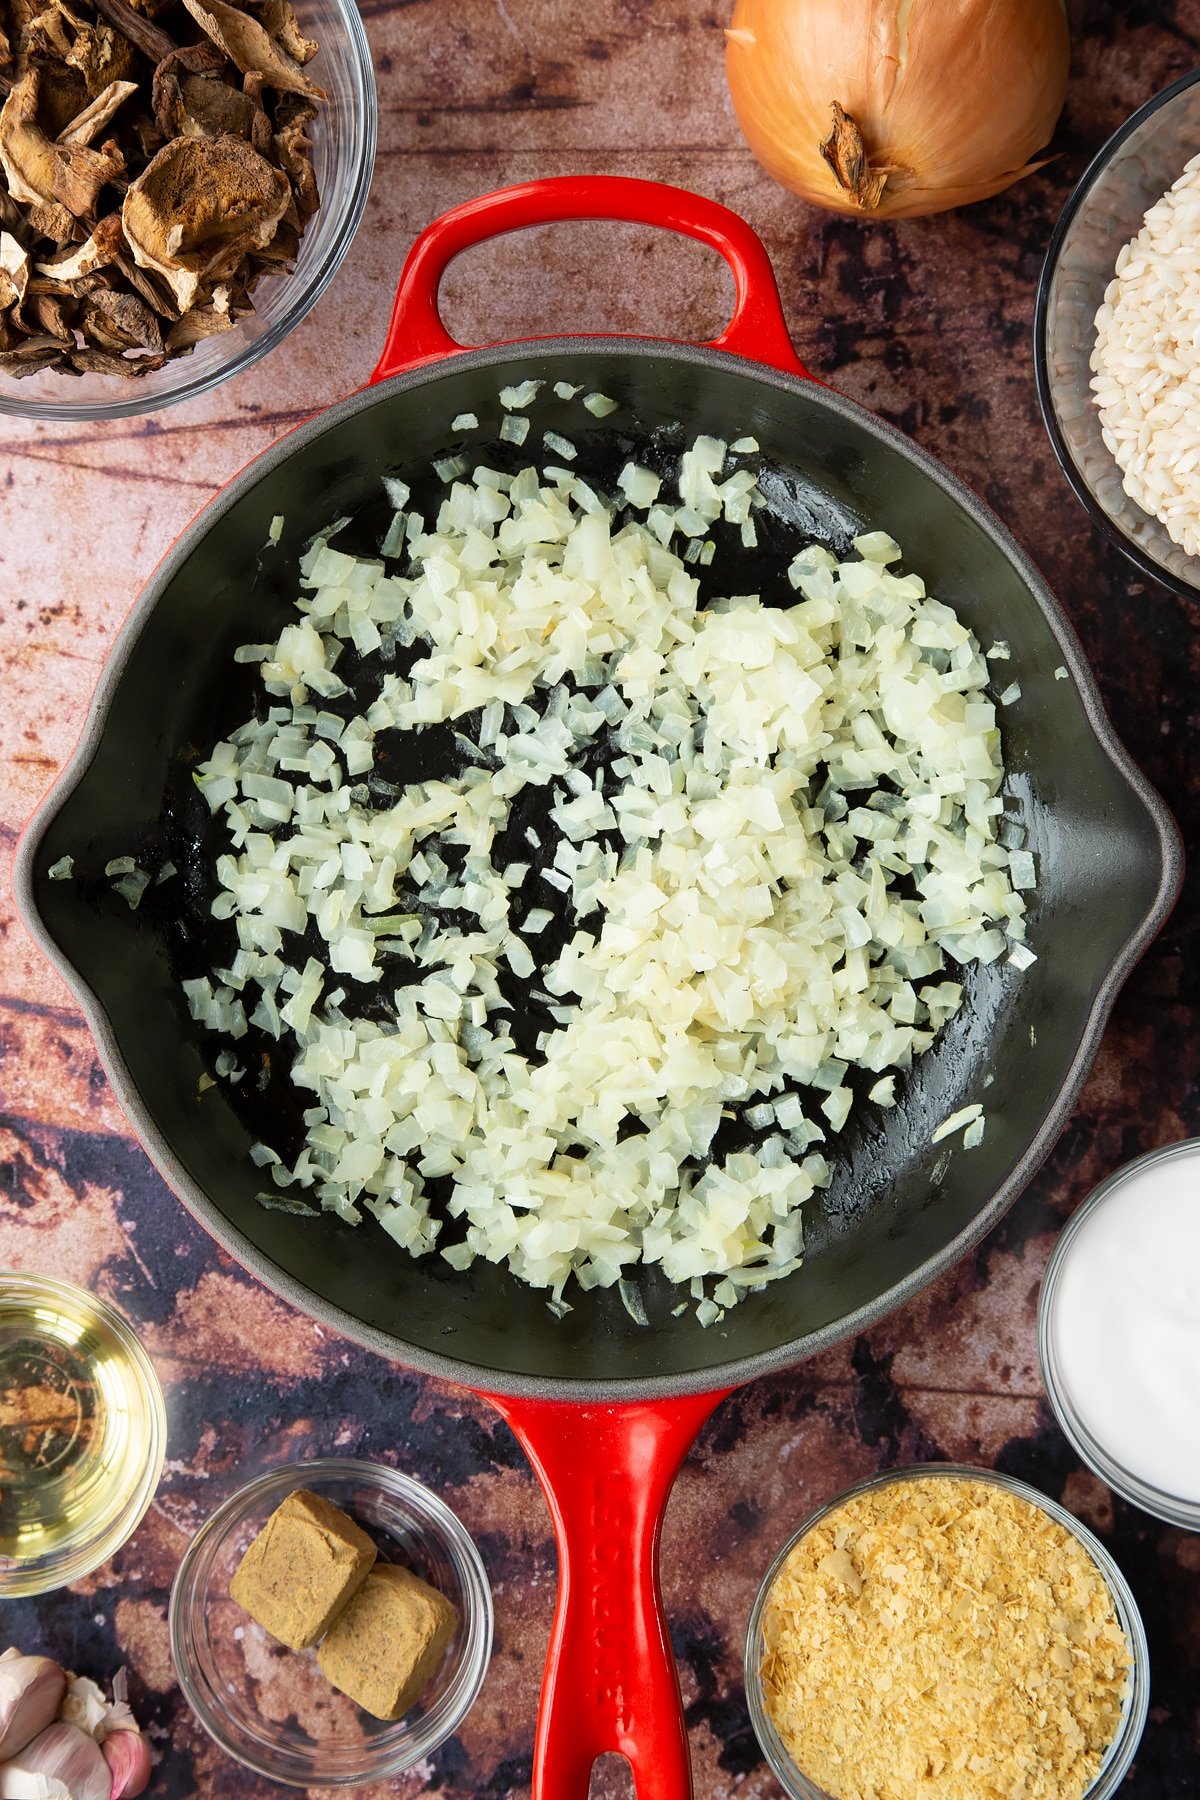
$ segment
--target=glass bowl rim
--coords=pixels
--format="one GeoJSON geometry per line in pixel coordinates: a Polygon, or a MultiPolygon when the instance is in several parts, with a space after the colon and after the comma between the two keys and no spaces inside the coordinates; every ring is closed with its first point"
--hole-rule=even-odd
{"type": "Polygon", "coordinates": [[[0,1568],[0,1599],[13,1600],[53,1592],[86,1577],[117,1553],[137,1530],[151,1503],[161,1477],[165,1456],[167,1428],[165,1397],[155,1367],[128,1318],[112,1303],[78,1283],[22,1268],[0,1271],[0,1304],[10,1295],[25,1293],[37,1299],[68,1299],[77,1305],[82,1297],[97,1319],[107,1326],[129,1358],[145,1408],[149,1443],[137,1480],[124,1495],[119,1505],[86,1537],[74,1538],[29,1566],[16,1563],[9,1573],[0,1568]]]}
{"type": "Polygon", "coordinates": [[[1172,1494],[1139,1477],[1108,1452],[1076,1413],[1061,1375],[1053,1341],[1053,1309],[1061,1277],[1071,1248],[1081,1230],[1110,1195],[1151,1163],[1200,1154],[1200,1137],[1189,1137],[1158,1147],[1120,1166],[1090,1191],[1062,1228],[1044,1273],[1038,1303],[1038,1349],[1043,1383],[1058,1424],[1077,1454],[1093,1472],[1125,1499],[1155,1517],[1185,1530],[1200,1531],[1200,1503],[1172,1494]]]}
{"type": "MultiPolygon", "coordinates": [[[[322,257],[273,324],[249,342],[243,341],[228,359],[172,387],[153,392],[89,401],[9,398],[9,389],[21,390],[23,383],[12,381],[0,386],[0,417],[46,424],[88,423],[150,415],[209,392],[250,368],[282,343],[316,305],[340,269],[360,226],[372,184],[377,151],[379,104],[373,57],[357,0],[326,0],[342,31],[363,111],[349,137],[351,169],[348,204],[341,217],[333,222],[331,239],[322,257]]],[[[274,278],[294,283],[294,269],[274,278]]],[[[123,388],[141,389],[140,381],[124,382],[123,388]]],[[[186,368],[189,358],[178,359],[186,368]]]]}
{"type": "Polygon", "coordinates": [[[1036,289],[1033,326],[1034,376],[1042,422],[1061,470],[1093,523],[1144,573],[1182,598],[1200,600],[1200,572],[1195,583],[1161,565],[1146,553],[1094,497],[1081,474],[1059,424],[1048,365],[1047,344],[1050,297],[1065,239],[1092,187],[1126,140],[1155,114],[1200,81],[1200,66],[1182,75],[1141,104],[1101,145],[1072,189],[1058,217],[1048,243],[1036,289]]]}
{"type": "Polygon", "coordinates": [[[1105,1580],[1130,1647],[1132,1666],[1120,1725],[1083,1800],[1108,1800],[1128,1771],[1138,1747],[1148,1715],[1150,1666],[1149,1649],[1141,1614],[1125,1576],[1106,1547],[1066,1508],[1029,1484],[1000,1470],[949,1462],[929,1462],[881,1470],[852,1484],[811,1512],[774,1555],[757,1592],[746,1629],[743,1670],[746,1698],[754,1734],[777,1780],[792,1800],[831,1800],[795,1764],[774,1727],[764,1700],[757,1648],[766,1601],[781,1566],[798,1542],[823,1519],[860,1494],[894,1483],[927,1478],[961,1478],[996,1486],[1034,1505],[1069,1532],[1093,1560],[1105,1580]]]}
{"type": "Polygon", "coordinates": [[[461,1519],[436,1492],[393,1466],[361,1457],[325,1456],[273,1465],[236,1489],[206,1518],[187,1544],[173,1579],[168,1608],[168,1639],[172,1663],[180,1689],[199,1723],[219,1747],[235,1761],[270,1780],[292,1787],[350,1788],[399,1775],[434,1750],[457,1729],[476,1702],[490,1664],[494,1627],[494,1609],[490,1582],[477,1545],[461,1519]],[[198,1678],[183,1639],[201,1595],[193,1583],[206,1550],[220,1542],[231,1523],[253,1503],[275,1491],[280,1497],[315,1478],[332,1477],[374,1485],[405,1501],[439,1529],[462,1586],[464,1638],[461,1661],[454,1680],[429,1716],[433,1728],[401,1739],[366,1770],[360,1769],[342,1774],[283,1773],[227,1727],[225,1714],[211,1703],[206,1682],[198,1678]]]}

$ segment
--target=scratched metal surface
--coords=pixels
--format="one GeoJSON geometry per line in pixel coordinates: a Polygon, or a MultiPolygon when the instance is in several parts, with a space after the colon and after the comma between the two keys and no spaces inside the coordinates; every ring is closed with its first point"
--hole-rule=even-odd
{"type": "MultiPolygon", "coordinates": [[[[1190,843],[1197,828],[1196,681],[1200,660],[1194,608],[1139,579],[1089,527],[1054,464],[1035,414],[1029,343],[1034,284],[1051,223],[1092,149],[1141,99],[1200,59],[1200,0],[1075,3],[1076,56],[1058,163],[1007,195],[959,214],[869,232],[812,213],[769,182],[741,144],[724,91],[720,47],[727,0],[368,0],[364,8],[380,82],[383,145],[365,225],[333,290],[283,348],[237,382],[176,412],[100,428],[0,425],[0,845],[6,865],[20,828],[74,744],[95,678],[128,605],[174,535],[222,481],[289,425],[364,381],[377,356],[393,280],[414,233],[438,211],[479,191],[535,175],[583,170],[635,173],[694,187],[742,210],[768,242],[797,345],[816,373],[893,419],[984,494],[1044,569],[1078,628],[1123,739],[1175,809],[1190,843]]],[[[134,1319],[169,1391],[170,1440],[165,1480],[141,1531],[113,1562],[69,1592],[0,1608],[0,1636],[104,1674],[126,1661],[159,1758],[154,1794],[256,1800],[274,1790],[223,1760],[191,1720],[173,1685],[164,1632],[167,1593],[183,1544],[220,1498],[259,1466],[336,1449],[385,1458],[434,1485],[458,1510],[480,1542],[496,1590],[498,1646],[482,1698],[456,1738],[389,1792],[496,1797],[527,1792],[538,1680],[555,1590],[548,1519],[509,1431],[470,1397],[397,1371],[290,1312],[213,1250],[151,1170],[114,1103],[77,1009],[14,919],[6,879],[0,897],[0,1265],[52,1270],[111,1295],[134,1319]]],[[[1156,1525],[1083,1472],[1051,1420],[1038,1382],[1034,1324],[1037,1285],[1058,1226],[1099,1177],[1141,1151],[1200,1131],[1195,882],[1120,1000],[1092,1078],[1055,1155],[1000,1230],[933,1290],[861,1339],[735,1397],[716,1414],[683,1473],[666,1523],[663,1564],[700,1799],[776,1793],[749,1729],[739,1678],[741,1633],[762,1567],[802,1513],[854,1477],[911,1458],[943,1457],[1004,1467],[1066,1501],[1113,1546],[1145,1612],[1156,1670],[1150,1726],[1124,1793],[1134,1800],[1200,1796],[1200,1538],[1156,1525]]],[[[710,255],[629,228],[570,227],[509,240],[467,259],[446,284],[447,319],[465,340],[589,326],[701,336],[721,323],[728,281],[710,255]]]]}

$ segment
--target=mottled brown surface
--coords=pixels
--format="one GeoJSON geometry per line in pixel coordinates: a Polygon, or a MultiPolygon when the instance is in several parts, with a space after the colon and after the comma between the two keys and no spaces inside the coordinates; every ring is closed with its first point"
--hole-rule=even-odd
{"type": "MultiPolygon", "coordinates": [[[[332,292],[279,352],[214,396],[140,422],[54,429],[0,421],[0,829],[6,850],[75,742],[90,692],[125,611],[173,536],[216,487],[288,425],[364,381],[378,352],[393,279],[416,230],[443,208],[494,185],[542,174],[595,169],[660,177],[711,194],[741,210],[767,239],[797,345],[816,373],[898,423],[981,491],[1045,570],[1081,635],[1121,734],[1194,839],[1199,789],[1192,757],[1200,647],[1194,607],[1145,582],[1091,529],[1056,468],[1036,415],[1029,343],[1035,281],[1051,223],[1094,147],[1143,98],[1200,59],[1200,0],[1075,4],[1076,59],[1057,163],[1010,194],[958,214],[868,232],[812,213],[769,182],[741,144],[724,92],[720,52],[727,5],[677,0],[366,0],[381,93],[382,149],[365,225],[332,292]]],[[[260,1466],[335,1449],[382,1457],[432,1483],[459,1511],[482,1545],[497,1597],[497,1650],[481,1699],[457,1738],[389,1792],[500,1796],[527,1791],[538,1679],[555,1589],[548,1519],[508,1430],[476,1399],[396,1371],[291,1312],[213,1251],[132,1143],[71,997],[16,924],[6,896],[0,909],[0,1263],[57,1271],[115,1297],[135,1319],[169,1389],[170,1443],[165,1481],[141,1530],[114,1562],[68,1593],[1,1609],[0,1634],[106,1672],[127,1660],[161,1760],[155,1794],[260,1797],[272,1790],[225,1761],[194,1724],[174,1688],[164,1632],[167,1593],[183,1544],[223,1494],[260,1466]]],[[[666,1525],[663,1564],[700,1796],[776,1794],[747,1723],[739,1672],[744,1622],[765,1561],[805,1510],[851,1479],[890,1463],[941,1456],[1003,1466],[1062,1498],[1112,1544],[1145,1612],[1156,1669],[1151,1724],[1125,1793],[1133,1800],[1190,1800],[1200,1789],[1200,1541],[1121,1504],[1080,1466],[1051,1421],[1038,1379],[1034,1326],[1037,1285],[1059,1224],[1097,1179],[1134,1154],[1200,1130],[1196,889],[1194,884],[1120,999],[1091,1080],[1056,1152],[1000,1230],[933,1289],[866,1336],[726,1402],[683,1472],[666,1525]]],[[[447,319],[465,340],[589,326],[700,335],[720,325],[728,282],[714,259],[629,228],[564,227],[476,252],[446,283],[447,319]]]]}

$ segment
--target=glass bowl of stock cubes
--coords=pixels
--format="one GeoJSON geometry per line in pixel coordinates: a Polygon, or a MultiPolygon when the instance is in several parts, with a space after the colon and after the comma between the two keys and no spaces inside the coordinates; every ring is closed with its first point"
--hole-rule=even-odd
{"type": "Polygon", "coordinates": [[[365,1461],[332,1458],[286,1465],[259,1476],[229,1498],[197,1533],[185,1553],[172,1590],[169,1626],[173,1660],[181,1689],[202,1725],[229,1755],[271,1780],[300,1787],[349,1787],[395,1775],[413,1766],[456,1730],[479,1694],[491,1653],[493,1618],[490,1585],[476,1546],[457,1516],[431,1491],[390,1467],[365,1461]],[[387,1668],[394,1643],[401,1660],[412,1653],[411,1576],[417,1577],[417,1632],[428,1631],[425,1656],[407,1689],[420,1688],[408,1704],[404,1675],[387,1668]],[[398,1718],[378,1718],[332,1684],[331,1676],[353,1688],[359,1680],[369,1700],[382,1692],[405,1708],[398,1718]],[[305,1531],[331,1553],[316,1570],[306,1568],[305,1531]],[[308,1647],[290,1648],[239,1604],[231,1589],[281,1632],[308,1647]],[[285,1564],[297,1573],[281,1596],[278,1574],[285,1564]],[[267,1598],[260,1604],[252,1590],[258,1581],[267,1598]],[[340,1526],[330,1507],[348,1517],[340,1526]]]}

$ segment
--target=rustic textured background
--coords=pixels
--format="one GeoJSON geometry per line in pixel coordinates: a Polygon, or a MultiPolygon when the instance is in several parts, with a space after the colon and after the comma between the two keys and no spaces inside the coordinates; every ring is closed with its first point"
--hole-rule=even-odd
{"type": "MultiPolygon", "coordinates": [[[[1089,526],[1054,463],[1036,416],[1029,344],[1035,282],[1051,224],[1092,150],[1147,95],[1200,60],[1200,0],[1073,4],[1076,54],[1057,163],[1007,195],[954,215],[866,231],[812,212],[770,183],[742,145],[725,95],[720,54],[728,0],[365,0],[381,95],[382,146],[366,222],[332,291],[280,351],[207,399],[134,423],[57,429],[0,422],[0,837],[6,862],[21,826],[74,745],[100,667],[127,608],[172,537],[223,481],[288,425],[363,382],[376,359],[394,278],[414,234],[437,212],[479,191],[535,175],[583,170],[635,173],[687,185],[739,208],[767,240],[798,349],[818,375],[896,422],[984,494],[1045,571],[1080,633],[1122,737],[1195,838],[1196,609],[1141,579],[1089,526]]],[[[0,1634],[103,1673],[126,1661],[160,1760],[156,1794],[260,1797],[272,1790],[223,1760],[193,1722],[174,1687],[166,1647],[166,1597],[183,1544],[221,1497],[259,1466],[335,1449],[388,1459],[440,1490],[478,1537],[496,1589],[498,1647],[482,1697],[458,1736],[392,1791],[499,1797],[527,1791],[538,1681],[555,1588],[548,1518],[508,1430],[471,1398],[395,1370],[296,1316],[212,1250],[131,1141],[73,1001],[14,920],[6,883],[0,901],[0,1264],[56,1271],[114,1297],[135,1320],[168,1388],[170,1443],[164,1483],[140,1531],[118,1558],[72,1591],[0,1609],[0,1634]]],[[[1137,1153],[1199,1131],[1196,898],[1194,884],[1120,999],[1089,1085],[1055,1154],[1000,1230],[932,1291],[863,1338],[735,1397],[717,1413],[684,1471],[667,1520],[663,1563],[700,1797],[776,1792],[748,1726],[738,1669],[745,1618],[764,1563],[804,1511],[854,1477],[911,1458],[947,1457],[1004,1467],[1065,1500],[1112,1545],[1144,1609],[1155,1664],[1151,1723],[1125,1793],[1133,1800],[1180,1800],[1200,1794],[1200,1538],[1159,1526],[1083,1472],[1051,1420],[1038,1380],[1034,1320],[1038,1282],[1058,1226],[1098,1178],[1137,1153]]],[[[716,259],[632,229],[563,227],[472,254],[446,283],[446,316],[464,341],[590,326],[700,336],[719,327],[729,295],[716,259]]]]}

